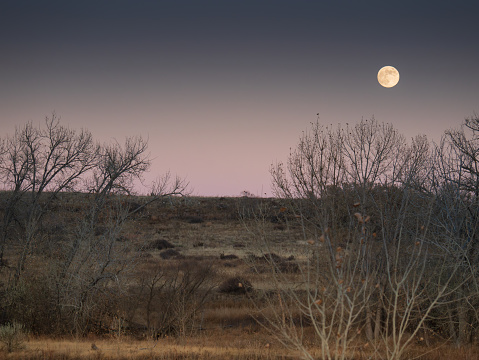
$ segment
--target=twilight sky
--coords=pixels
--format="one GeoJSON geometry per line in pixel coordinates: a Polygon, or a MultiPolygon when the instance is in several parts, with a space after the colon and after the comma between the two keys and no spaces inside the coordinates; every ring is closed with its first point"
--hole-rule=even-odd
{"type": "Polygon", "coordinates": [[[479,1],[410,1],[240,0],[141,1],[120,0],[44,1],[2,0],[0,4],[0,134],[13,133],[15,127],[31,120],[37,124],[54,111],[62,118],[62,123],[73,128],[86,127],[99,141],[122,140],[129,135],[141,135],[149,140],[149,150],[154,161],[147,180],[167,171],[188,178],[195,195],[218,196],[238,196],[243,189],[257,195],[270,194],[270,164],[285,160],[301,134],[318,116],[323,124],[353,124],[363,117],[391,123],[409,138],[418,133],[437,140],[445,129],[459,126],[464,119],[479,111],[479,1]],[[378,70],[385,65],[396,66],[401,76],[398,86],[388,89],[380,86],[376,78],[378,70]]]}

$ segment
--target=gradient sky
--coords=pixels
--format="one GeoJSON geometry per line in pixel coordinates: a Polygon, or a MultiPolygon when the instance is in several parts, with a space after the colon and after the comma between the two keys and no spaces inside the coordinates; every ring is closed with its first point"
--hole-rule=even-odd
{"type": "Polygon", "coordinates": [[[220,196],[238,196],[244,189],[256,195],[270,194],[270,166],[277,161],[284,161],[304,130],[319,116],[323,124],[351,123],[373,116],[379,121],[391,123],[409,138],[420,133],[437,140],[447,128],[459,126],[465,118],[479,111],[479,1],[384,1],[257,0],[219,1],[132,1],[120,0],[44,1],[1,0],[0,8],[0,131],[3,136],[28,121],[38,124],[54,111],[62,118],[62,123],[74,128],[86,127],[99,141],[122,140],[128,135],[141,135],[148,139],[153,165],[148,180],[168,170],[188,179],[195,195],[220,196]],[[380,86],[376,78],[378,70],[385,65],[396,66],[402,78],[396,87],[387,89],[380,86]]]}

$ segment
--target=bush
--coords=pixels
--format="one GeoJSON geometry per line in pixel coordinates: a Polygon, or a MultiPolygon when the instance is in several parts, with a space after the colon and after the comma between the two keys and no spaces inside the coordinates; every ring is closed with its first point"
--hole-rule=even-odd
{"type": "Polygon", "coordinates": [[[173,249],[168,249],[160,253],[160,257],[163,259],[164,259],[181,258],[184,256],[179,253],[179,252],[173,249]]]}
{"type": "Polygon", "coordinates": [[[161,250],[174,248],[175,246],[168,241],[164,239],[158,239],[148,244],[146,247],[147,250],[161,250]]]}
{"type": "Polygon", "coordinates": [[[251,284],[247,279],[240,277],[231,277],[224,281],[219,287],[219,291],[223,293],[236,294],[245,294],[248,292],[252,291],[253,288],[251,284]]]}
{"type": "Polygon", "coordinates": [[[292,260],[296,258],[292,255],[287,258],[284,258],[274,253],[267,253],[261,256],[250,255],[248,259],[252,264],[251,270],[254,272],[259,273],[277,272],[286,273],[300,273],[300,268],[298,263],[292,260]]]}
{"type": "Polygon", "coordinates": [[[0,342],[3,343],[3,349],[10,353],[14,351],[24,349],[24,343],[26,339],[26,333],[22,324],[15,322],[0,326],[0,342]]]}
{"type": "Polygon", "coordinates": [[[261,262],[266,263],[278,263],[283,261],[282,257],[274,253],[267,253],[261,256],[257,256],[252,254],[249,256],[249,260],[254,262],[261,263],[261,262]]]}
{"type": "Polygon", "coordinates": [[[233,254],[224,255],[224,253],[223,253],[221,254],[220,255],[220,259],[223,260],[231,260],[238,259],[238,256],[237,256],[233,254]]]}
{"type": "Polygon", "coordinates": [[[289,274],[295,273],[299,273],[300,271],[300,269],[299,264],[293,261],[283,261],[275,265],[281,273],[291,273],[289,274]]]}
{"type": "Polygon", "coordinates": [[[188,218],[187,217],[187,222],[191,224],[196,224],[205,222],[204,221],[204,219],[200,217],[196,216],[192,216],[188,218]]]}

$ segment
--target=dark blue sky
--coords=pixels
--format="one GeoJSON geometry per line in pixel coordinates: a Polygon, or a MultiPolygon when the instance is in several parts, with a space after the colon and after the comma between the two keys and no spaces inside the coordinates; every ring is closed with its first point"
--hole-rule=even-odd
{"type": "Polygon", "coordinates": [[[319,114],[324,124],[351,123],[374,115],[377,120],[392,123],[408,137],[423,133],[436,140],[445,129],[460,125],[464,118],[479,110],[479,28],[477,24],[479,2],[471,1],[191,1],[1,1],[0,6],[0,129],[3,134],[13,132],[15,126],[30,120],[38,122],[55,110],[70,127],[87,127],[98,139],[105,140],[139,134],[149,138],[151,153],[155,160],[151,176],[168,170],[188,178],[198,195],[237,195],[244,189],[258,194],[269,191],[269,165],[276,160],[284,160],[299,136],[319,114]],[[402,76],[399,85],[390,89],[381,88],[376,79],[377,70],[386,65],[396,66],[402,76]]]}

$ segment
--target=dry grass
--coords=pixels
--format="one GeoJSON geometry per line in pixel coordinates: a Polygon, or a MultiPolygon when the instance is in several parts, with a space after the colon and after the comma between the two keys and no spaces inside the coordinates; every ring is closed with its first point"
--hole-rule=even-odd
{"type": "MultiPolygon", "coordinates": [[[[0,359],[49,359],[53,360],[96,359],[232,359],[240,360],[299,359],[299,354],[283,347],[259,325],[252,320],[254,307],[246,295],[220,294],[215,290],[196,323],[202,322],[203,331],[199,331],[192,337],[174,339],[162,338],[157,341],[137,340],[125,337],[72,339],[30,338],[24,350],[8,354],[0,352],[0,359]],[[92,342],[99,349],[93,351],[92,342]]],[[[155,203],[148,207],[148,215],[139,217],[126,226],[124,237],[139,249],[145,244],[160,240],[169,241],[187,260],[210,261],[214,263],[214,282],[218,285],[229,277],[243,276],[250,281],[254,289],[269,290],[275,288],[267,272],[258,274],[251,270],[251,255],[261,256],[260,245],[252,234],[248,233],[237,216],[237,199],[191,199],[195,204],[173,207],[167,204],[155,203]],[[239,257],[234,260],[220,260],[220,254],[231,254],[239,257]],[[188,222],[193,217],[201,218],[203,222],[195,223],[188,222]]],[[[266,223],[265,231],[272,237],[273,252],[285,259],[292,254],[298,263],[304,261],[311,246],[302,237],[301,231],[289,225],[282,228],[273,223],[266,223]]],[[[456,349],[448,344],[438,349],[424,347],[419,344],[411,348],[405,358],[411,359],[430,350],[421,360],[479,360],[478,348],[456,349]]],[[[160,267],[165,269],[176,267],[181,260],[175,259],[160,259],[160,250],[144,249],[140,258],[134,279],[156,271],[160,267]]],[[[364,342],[356,344],[350,350],[354,360],[376,359],[370,347],[364,342]]],[[[313,355],[320,359],[317,341],[312,334],[307,344],[313,355]]],[[[297,283],[299,274],[285,274],[292,283],[297,283]]],[[[16,255],[7,253],[6,257],[13,262],[16,255]]],[[[270,315],[270,309],[263,312],[264,317],[270,315]]],[[[39,271],[43,264],[38,264],[39,271]]],[[[305,332],[312,330],[305,327],[305,332]]]]}
{"type": "MultiPolygon", "coordinates": [[[[235,329],[227,331],[223,329],[210,332],[193,338],[173,339],[165,338],[154,341],[141,341],[127,338],[115,339],[59,339],[33,338],[28,341],[24,350],[8,354],[0,352],[0,359],[17,360],[85,360],[113,359],[126,360],[169,359],[174,360],[185,359],[202,359],[217,360],[224,359],[247,360],[302,359],[298,352],[285,349],[273,339],[258,330],[250,331],[235,329]],[[91,348],[94,343],[97,350],[91,348]]],[[[458,349],[451,346],[442,346],[432,349],[427,354],[427,349],[419,345],[415,345],[405,354],[404,359],[413,359],[425,353],[420,359],[427,360],[475,360],[479,359],[479,355],[476,348],[471,347],[458,349]]],[[[374,355],[367,343],[358,343],[351,348],[348,357],[356,360],[381,359],[382,357],[374,355]]],[[[319,349],[312,342],[309,347],[312,355],[320,359],[319,349]]]]}
{"type": "Polygon", "coordinates": [[[236,359],[240,360],[267,359],[286,359],[299,358],[297,353],[286,351],[279,346],[258,335],[235,331],[231,331],[227,334],[220,334],[183,339],[160,339],[156,341],[142,341],[127,339],[116,340],[112,339],[85,339],[75,340],[61,339],[57,340],[53,339],[36,338],[28,341],[24,350],[9,354],[0,353],[0,358],[13,360],[28,359],[62,359],[66,360],[81,359],[177,359],[236,359]],[[218,338],[222,340],[218,345],[218,338]],[[94,343],[96,350],[92,349],[94,343]]]}

